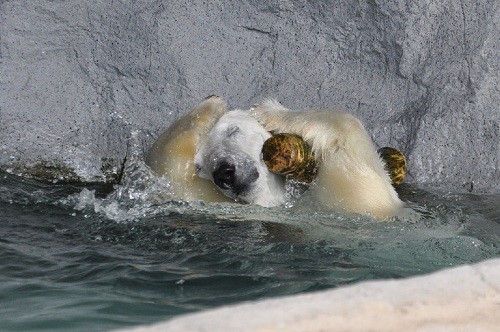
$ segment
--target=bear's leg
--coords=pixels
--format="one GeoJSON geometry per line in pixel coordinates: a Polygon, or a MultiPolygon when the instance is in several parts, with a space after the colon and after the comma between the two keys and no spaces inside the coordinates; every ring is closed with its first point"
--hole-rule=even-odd
{"type": "Polygon", "coordinates": [[[378,219],[384,219],[395,214],[402,205],[392,185],[388,175],[372,141],[360,121],[351,115],[344,112],[330,110],[292,111],[287,109],[277,102],[271,99],[252,109],[251,113],[266,129],[275,133],[281,132],[296,134],[302,137],[307,143],[311,145],[318,162],[318,176],[315,189],[317,198],[327,206],[343,209],[348,212],[362,213],[368,213],[378,219]]]}
{"type": "Polygon", "coordinates": [[[194,161],[195,154],[202,141],[215,124],[226,111],[226,103],[221,97],[211,96],[206,99],[190,112],[172,124],[156,141],[150,150],[145,162],[158,174],[164,176],[170,181],[171,189],[175,198],[190,201],[200,200],[208,202],[230,201],[221,194],[212,182],[197,176],[194,161]]]}

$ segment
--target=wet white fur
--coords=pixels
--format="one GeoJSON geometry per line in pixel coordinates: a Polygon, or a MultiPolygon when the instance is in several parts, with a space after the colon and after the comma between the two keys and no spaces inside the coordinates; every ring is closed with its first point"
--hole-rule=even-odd
{"type": "Polygon", "coordinates": [[[285,192],[282,178],[267,171],[263,162],[260,151],[264,140],[270,136],[269,131],[293,133],[300,135],[312,146],[318,162],[319,172],[316,182],[310,189],[320,202],[325,206],[346,212],[367,213],[378,219],[385,219],[396,214],[403,205],[393,187],[372,141],[359,121],[347,113],[335,111],[290,111],[276,101],[268,100],[249,111],[226,111],[226,102],[218,97],[212,97],[205,100],[192,111],[177,121],[160,136],[148,154],[147,162],[156,173],[166,176],[170,180],[173,196],[187,201],[200,200],[208,202],[229,201],[212,182],[211,175],[217,159],[228,155],[243,156],[259,169],[259,177],[248,193],[243,197],[238,197],[239,201],[266,206],[283,205],[285,192]],[[239,135],[229,135],[231,126],[239,126],[239,135]]]}
{"type": "Polygon", "coordinates": [[[249,191],[237,197],[233,196],[230,190],[221,190],[225,195],[246,203],[260,205],[266,207],[277,206],[285,203],[285,185],[282,177],[269,172],[262,158],[261,150],[264,143],[271,136],[248,111],[234,110],[224,114],[210,131],[199,147],[195,157],[195,163],[198,169],[198,176],[205,179],[212,180],[212,173],[223,159],[237,165],[236,174],[240,179],[245,177],[245,166],[255,167],[260,175],[255,182],[248,183],[249,191]]]}
{"type": "Polygon", "coordinates": [[[374,144],[359,120],[347,113],[339,111],[325,110],[291,111],[274,100],[266,100],[261,105],[254,107],[251,111],[252,115],[263,125],[266,130],[275,133],[283,132],[296,134],[302,136],[312,147],[318,162],[319,171],[315,186],[311,188],[318,200],[326,206],[345,211],[363,214],[367,213],[378,219],[385,219],[395,215],[403,205],[392,185],[383,163],[377,152],[374,144]]]}
{"type": "Polygon", "coordinates": [[[213,96],[206,99],[191,111],[176,121],[164,132],[158,138],[151,148],[146,158],[146,162],[154,172],[168,179],[173,198],[189,201],[226,202],[231,200],[220,192],[212,182],[197,176],[194,160],[196,152],[214,125],[227,111],[226,103],[221,97],[213,96]]]}
{"type": "Polygon", "coordinates": [[[190,112],[176,121],[163,133],[159,137],[153,145],[147,155],[146,162],[154,172],[168,179],[173,198],[189,201],[220,202],[230,202],[236,200],[247,203],[265,206],[275,206],[283,204],[285,199],[285,190],[283,178],[268,171],[261,157],[261,149],[265,140],[271,136],[247,111],[227,111],[226,102],[220,97],[215,96],[207,98],[190,112]],[[244,196],[236,197],[232,196],[230,192],[224,192],[213,183],[211,175],[219,160],[226,157],[232,157],[236,163],[244,159],[255,166],[259,173],[258,179],[250,186],[249,190],[244,196]],[[231,128],[236,126],[240,129],[230,136],[231,128]]]}

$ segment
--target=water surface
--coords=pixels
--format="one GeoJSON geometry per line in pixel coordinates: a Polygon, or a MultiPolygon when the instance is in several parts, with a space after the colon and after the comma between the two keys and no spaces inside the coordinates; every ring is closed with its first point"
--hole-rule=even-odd
{"type": "Polygon", "coordinates": [[[444,268],[500,256],[500,197],[426,191],[407,185],[400,188],[401,195],[410,207],[420,214],[420,219],[404,218],[390,222],[377,222],[364,216],[348,217],[323,210],[312,203],[295,202],[292,194],[287,208],[266,208],[236,205],[215,205],[178,202],[168,199],[168,183],[152,176],[141,164],[134,164],[128,171],[126,182],[109,193],[100,188],[53,184],[48,185],[0,172],[0,330],[58,331],[103,330],[154,322],[186,313],[238,302],[327,289],[365,280],[414,276],[444,268]]]}

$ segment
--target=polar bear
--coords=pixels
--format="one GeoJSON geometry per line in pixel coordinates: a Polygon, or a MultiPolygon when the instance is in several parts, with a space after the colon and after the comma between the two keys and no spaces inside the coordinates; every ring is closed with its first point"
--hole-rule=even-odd
{"type": "Polygon", "coordinates": [[[377,219],[386,219],[397,214],[403,206],[392,184],[388,174],[373,142],[359,120],[347,113],[339,111],[327,110],[291,111],[274,100],[267,100],[250,110],[251,114],[264,126],[265,130],[275,133],[290,133],[299,135],[311,146],[318,164],[318,174],[315,185],[310,189],[314,191],[314,196],[325,206],[340,210],[362,214],[368,213],[377,219]]]}
{"type": "Polygon", "coordinates": [[[298,134],[311,145],[316,157],[318,166],[318,177],[310,189],[317,200],[327,207],[350,213],[369,214],[378,219],[385,219],[396,214],[402,205],[373,143],[361,123],[351,115],[336,111],[290,111],[274,100],[268,100],[248,111],[240,110],[227,111],[226,103],[219,97],[209,97],[190,113],[173,124],[154,144],[146,160],[147,164],[158,174],[168,176],[174,197],[189,201],[200,200],[207,202],[235,201],[269,207],[282,205],[285,201],[285,183],[283,177],[269,172],[263,161],[261,149],[265,140],[273,133],[282,132],[298,134]]]}

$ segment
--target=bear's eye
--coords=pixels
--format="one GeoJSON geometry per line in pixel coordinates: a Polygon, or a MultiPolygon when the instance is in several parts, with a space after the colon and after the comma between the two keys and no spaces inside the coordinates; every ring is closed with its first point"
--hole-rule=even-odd
{"type": "Polygon", "coordinates": [[[202,167],[201,164],[197,163],[195,163],[195,168],[197,172],[201,171],[202,167]]]}
{"type": "Polygon", "coordinates": [[[241,129],[237,126],[232,126],[227,129],[227,136],[230,137],[235,134],[239,132],[240,130],[241,129]]]}

